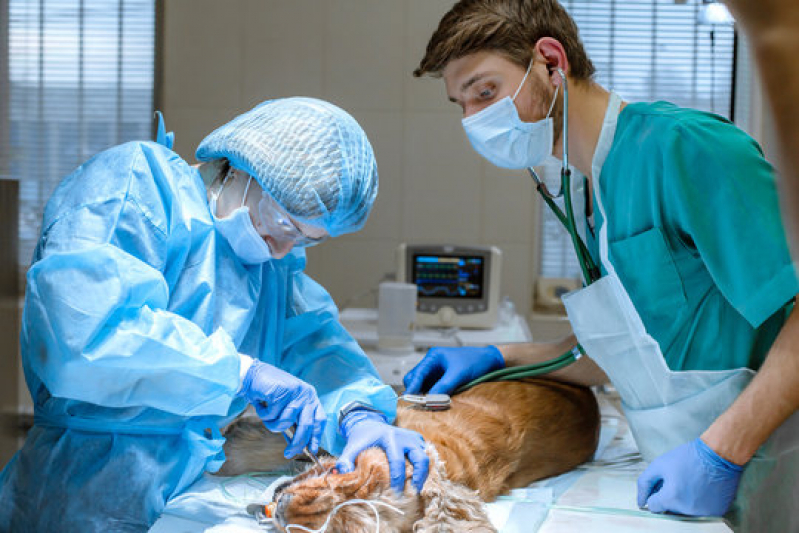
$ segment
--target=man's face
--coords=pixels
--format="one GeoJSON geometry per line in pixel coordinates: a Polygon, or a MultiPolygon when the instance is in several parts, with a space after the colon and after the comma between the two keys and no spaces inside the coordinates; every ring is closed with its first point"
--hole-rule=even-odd
{"type": "MultiPolygon", "coordinates": [[[[501,55],[493,52],[482,51],[453,60],[448,63],[442,73],[449,99],[461,107],[465,119],[507,96],[512,98],[525,76],[526,68],[522,68],[501,55]]],[[[543,57],[537,54],[528,77],[514,101],[521,120],[525,122],[535,122],[545,118],[555,95],[556,88],[553,83],[543,57]]],[[[562,123],[562,99],[558,98],[551,114],[557,126],[562,123]]],[[[560,139],[560,128],[555,126],[555,143],[560,139]]]]}

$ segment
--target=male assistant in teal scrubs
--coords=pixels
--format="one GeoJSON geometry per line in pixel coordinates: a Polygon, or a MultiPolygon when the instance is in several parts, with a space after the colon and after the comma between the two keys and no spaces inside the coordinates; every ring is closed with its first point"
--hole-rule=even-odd
{"type": "Polygon", "coordinates": [[[494,369],[550,360],[580,341],[589,356],[551,376],[587,385],[611,381],[619,391],[639,449],[651,464],[638,481],[638,503],[652,511],[699,515],[725,515],[737,531],[799,531],[792,507],[799,498],[799,315],[791,313],[799,285],[791,261],[778,207],[774,171],[752,139],[721,117],[664,103],[628,103],[591,81],[594,69],[580,41],[576,25],[556,0],[461,0],[442,19],[415,74],[443,76],[449,98],[463,109],[463,125],[474,148],[491,162],[507,168],[526,168],[563,154],[564,91],[568,86],[568,149],[571,164],[586,176],[591,193],[585,215],[589,248],[603,278],[564,299],[574,335],[558,343],[434,349],[404,378],[408,392],[449,393],[459,385],[494,369]]]}

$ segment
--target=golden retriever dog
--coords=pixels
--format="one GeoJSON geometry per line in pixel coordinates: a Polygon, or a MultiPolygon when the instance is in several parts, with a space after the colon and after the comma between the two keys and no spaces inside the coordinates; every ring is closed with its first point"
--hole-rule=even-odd
{"type": "MultiPolygon", "coordinates": [[[[595,397],[589,389],[546,379],[484,383],[452,398],[451,408],[444,411],[428,411],[399,402],[396,422],[398,426],[421,433],[426,440],[431,461],[429,475],[421,492],[417,493],[410,483],[412,468],[408,465],[406,486],[400,495],[391,489],[388,462],[381,449],[366,450],[358,457],[353,473],[339,474],[335,469],[335,458],[322,456],[323,471],[314,466],[275,491],[275,520],[281,531],[302,531],[323,529],[324,533],[484,532],[495,531],[488,519],[483,504],[512,489],[526,486],[536,480],[563,473],[590,459],[595,450],[599,435],[599,412],[595,397]]],[[[227,430],[225,450],[227,461],[220,474],[225,475],[262,469],[274,459],[275,446],[263,445],[266,431],[257,419],[233,423],[227,430]]]]}

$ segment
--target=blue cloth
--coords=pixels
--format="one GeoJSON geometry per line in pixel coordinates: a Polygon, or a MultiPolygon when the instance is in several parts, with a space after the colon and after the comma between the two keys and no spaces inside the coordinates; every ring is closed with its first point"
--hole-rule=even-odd
{"type": "Polygon", "coordinates": [[[378,172],[373,150],[363,129],[347,112],[328,102],[308,97],[291,97],[264,102],[212,132],[198,146],[196,156],[199,161],[226,158],[233,167],[247,172],[292,216],[302,222],[323,228],[333,237],[360,229],[365,223],[378,192],[378,172]]]}
{"type": "Polygon", "coordinates": [[[324,289],[303,273],[306,258],[302,249],[262,265],[244,266],[214,229],[201,176],[169,149],[154,143],[127,143],[96,155],[61,183],[46,206],[40,239],[28,275],[21,339],[24,371],[35,406],[35,424],[23,447],[0,474],[0,531],[145,531],[167,502],[206,471],[215,471],[223,460],[220,428],[246,407],[246,399],[234,397],[240,382],[240,352],[280,368],[313,385],[329,417],[321,446],[338,454],[345,444],[336,431],[339,408],[354,400],[367,403],[394,419],[396,397],[391,388],[383,384],[365,354],[338,322],[336,306],[324,289]]]}
{"type": "MultiPolygon", "coordinates": [[[[722,117],[659,102],[629,104],[621,111],[613,143],[602,168],[600,187],[608,218],[609,257],[649,333],[659,344],[670,370],[718,370],[746,367],[757,370],[785,321],[791,300],[799,291],[799,283],[793,268],[781,219],[773,167],[764,158],[755,141],[722,117]]],[[[597,259],[596,242],[589,234],[589,248],[597,259]]],[[[604,221],[595,208],[595,225],[598,229],[604,221]]]]}

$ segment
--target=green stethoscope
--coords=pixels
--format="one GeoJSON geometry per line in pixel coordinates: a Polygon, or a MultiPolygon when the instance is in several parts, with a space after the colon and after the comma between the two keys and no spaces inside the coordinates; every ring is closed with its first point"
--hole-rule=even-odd
{"type": "MultiPolygon", "coordinates": [[[[586,286],[599,279],[601,274],[577,230],[571,196],[571,171],[568,160],[568,89],[566,77],[563,71],[559,67],[557,71],[561,77],[563,85],[564,102],[563,109],[563,156],[561,170],[561,189],[557,195],[552,194],[533,168],[527,168],[536,185],[537,190],[545,202],[564,227],[570,236],[583,276],[586,286]],[[554,201],[562,196],[564,200],[565,213],[554,201]]],[[[484,375],[459,387],[453,394],[462,392],[480,383],[489,381],[518,380],[546,374],[563,368],[575,362],[586,353],[578,343],[576,346],[560,356],[544,362],[521,366],[501,369],[484,375]]]]}
{"type": "Polygon", "coordinates": [[[559,67],[557,71],[561,77],[564,89],[563,122],[563,156],[561,170],[561,191],[556,195],[551,194],[546,185],[539,177],[534,168],[528,168],[528,172],[536,183],[537,190],[545,202],[561,223],[569,234],[580,266],[586,286],[599,279],[601,275],[599,269],[591,257],[577,230],[572,202],[571,189],[571,170],[569,166],[568,143],[568,85],[565,75],[559,67]],[[562,196],[564,197],[565,214],[553,200],[562,196]]]}

